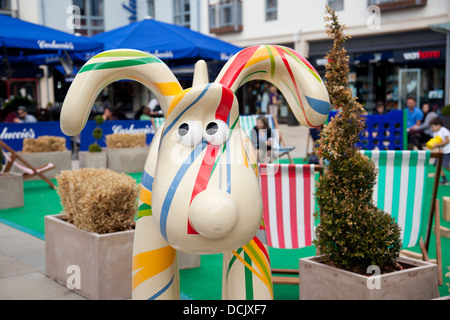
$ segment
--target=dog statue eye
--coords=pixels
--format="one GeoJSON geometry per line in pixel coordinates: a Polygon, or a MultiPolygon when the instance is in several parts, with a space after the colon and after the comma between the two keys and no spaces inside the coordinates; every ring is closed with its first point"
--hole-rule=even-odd
{"type": "Polygon", "coordinates": [[[202,136],[201,123],[198,121],[189,120],[184,122],[178,127],[177,133],[178,139],[183,145],[188,146],[194,146],[200,143],[202,139],[202,136]]]}
{"type": "Polygon", "coordinates": [[[189,131],[189,124],[187,123],[182,123],[178,129],[178,133],[180,137],[184,137],[189,131]]]}
{"type": "Polygon", "coordinates": [[[211,144],[214,145],[221,145],[226,142],[229,138],[230,134],[230,130],[227,124],[221,120],[216,119],[211,121],[207,124],[203,135],[206,141],[211,144]]]}

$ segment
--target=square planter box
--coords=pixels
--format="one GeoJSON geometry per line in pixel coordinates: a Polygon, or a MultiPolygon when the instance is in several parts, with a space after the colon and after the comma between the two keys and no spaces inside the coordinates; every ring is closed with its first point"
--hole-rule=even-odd
{"type": "MultiPolygon", "coordinates": [[[[43,166],[51,162],[55,165],[55,168],[45,172],[44,175],[49,179],[54,179],[56,175],[60,173],[60,171],[65,170],[72,170],[71,150],[65,150],[67,151],[47,152],[25,153],[20,152],[20,156],[26,161],[36,168],[43,166]]],[[[23,173],[19,169],[12,165],[11,172],[23,173]]],[[[35,176],[26,180],[36,180],[41,179],[37,176],[35,176]]]]}
{"type": "Polygon", "coordinates": [[[0,209],[15,208],[24,206],[24,193],[23,178],[22,174],[8,172],[10,173],[0,173],[0,209]]]}
{"type": "Polygon", "coordinates": [[[300,259],[300,300],[427,300],[439,297],[438,282],[438,266],[432,263],[404,257],[399,257],[398,263],[412,266],[403,270],[385,274],[379,275],[379,283],[374,278],[375,276],[369,274],[366,276],[343,270],[321,263],[320,262],[320,256],[300,259]]]}
{"type": "Polygon", "coordinates": [[[149,146],[144,147],[136,148],[131,148],[115,149],[107,148],[108,162],[108,168],[117,172],[132,173],[139,172],[143,172],[146,160],[149,150],[149,146]]]}
{"type": "Polygon", "coordinates": [[[120,299],[131,299],[132,283],[132,257],[134,230],[105,234],[98,234],[84,231],[61,219],[63,215],[45,216],[45,238],[46,272],[47,276],[66,286],[69,277],[73,274],[68,267],[73,266],[79,267],[80,288],[74,290],[89,299],[101,300],[120,299]]]}
{"type": "Polygon", "coordinates": [[[442,197],[443,205],[443,212],[442,210],[443,219],[446,221],[450,221],[450,197],[448,196],[444,196],[442,197]]]}
{"type": "Polygon", "coordinates": [[[79,164],[79,168],[107,168],[107,153],[106,151],[98,152],[80,151],[78,154],[79,164]]]}
{"type": "MultiPolygon", "coordinates": [[[[62,219],[63,215],[51,215],[45,217],[46,275],[65,286],[72,273],[68,272],[68,266],[78,266],[80,271],[80,288],[74,290],[89,299],[101,300],[120,299],[130,299],[132,290],[132,257],[134,234],[134,230],[105,234],[96,234],[79,229],[62,219]]],[[[200,266],[200,255],[189,254],[178,252],[178,263],[180,269],[196,268],[200,266]]]]}

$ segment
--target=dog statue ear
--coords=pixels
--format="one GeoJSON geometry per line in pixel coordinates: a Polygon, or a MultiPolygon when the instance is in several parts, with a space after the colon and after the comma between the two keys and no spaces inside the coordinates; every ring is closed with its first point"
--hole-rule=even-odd
{"type": "Polygon", "coordinates": [[[138,50],[124,49],[104,51],[90,59],[82,68],[76,76],[67,94],[62,107],[60,119],[62,131],[69,136],[73,136],[81,132],[85,125],[97,96],[104,88],[113,82],[124,79],[128,79],[138,81],[147,87],[155,95],[161,106],[162,112],[166,115],[170,104],[172,100],[182,89],[177,79],[169,68],[160,60],[152,55],[138,50]]]}
{"type": "Polygon", "coordinates": [[[264,80],[273,84],[279,89],[286,100],[298,121],[303,125],[310,127],[317,127],[324,123],[327,119],[330,108],[330,104],[327,90],[320,76],[307,60],[295,51],[287,47],[271,45],[262,45],[247,48],[241,51],[231,58],[222,69],[215,82],[220,83],[229,88],[235,93],[244,83],[253,80],[264,80]]]}

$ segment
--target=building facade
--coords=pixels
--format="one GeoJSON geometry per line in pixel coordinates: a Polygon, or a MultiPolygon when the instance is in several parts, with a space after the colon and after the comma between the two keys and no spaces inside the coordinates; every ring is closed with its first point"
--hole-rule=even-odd
{"type": "MultiPolygon", "coordinates": [[[[419,104],[427,102],[438,108],[449,103],[449,86],[448,47],[447,34],[435,26],[450,23],[450,2],[445,0],[328,0],[306,1],[284,0],[243,0],[239,2],[240,9],[234,13],[243,15],[230,20],[241,21],[240,25],[232,30],[209,29],[222,39],[243,47],[258,44],[279,44],[291,47],[306,56],[323,77],[325,73],[324,56],[332,45],[324,30],[325,5],[333,7],[352,38],[345,44],[350,58],[350,71],[349,80],[354,94],[369,112],[373,112],[376,102],[381,101],[389,108],[400,109],[404,107],[406,96],[414,96],[419,104]]],[[[234,1],[209,0],[209,6],[222,6],[234,1]]]]}
{"type": "MultiPolygon", "coordinates": [[[[450,23],[450,1],[444,0],[213,0],[1,0],[0,13],[5,14],[67,32],[89,36],[114,29],[149,16],[157,20],[181,25],[242,47],[260,44],[275,44],[289,46],[308,58],[323,77],[325,72],[324,57],[331,44],[325,32],[324,25],[325,6],[330,4],[334,8],[352,37],[346,45],[350,59],[349,81],[354,93],[370,113],[377,101],[383,101],[388,108],[397,109],[404,108],[406,96],[415,96],[419,104],[426,101],[439,108],[449,102],[448,34],[434,26],[450,23]]],[[[65,78],[42,66],[37,81],[39,89],[35,89],[39,98],[41,106],[61,102],[68,85],[65,78]]],[[[144,104],[150,98],[146,91],[133,85],[137,97],[133,103],[133,110],[144,104]]]]}

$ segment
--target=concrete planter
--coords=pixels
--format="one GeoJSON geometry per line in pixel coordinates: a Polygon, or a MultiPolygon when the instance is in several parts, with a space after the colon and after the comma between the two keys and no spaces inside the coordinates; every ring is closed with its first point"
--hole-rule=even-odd
{"type": "Polygon", "coordinates": [[[79,164],[79,168],[107,168],[107,153],[106,151],[98,152],[80,151],[78,154],[79,164]]]}
{"type": "MultiPolygon", "coordinates": [[[[60,173],[60,171],[65,170],[72,170],[71,151],[66,149],[66,151],[48,152],[24,153],[21,152],[20,155],[22,158],[36,168],[43,166],[51,162],[55,165],[55,168],[45,172],[44,175],[49,179],[54,179],[56,175],[60,173]]],[[[23,173],[19,169],[12,165],[11,172],[23,173]]],[[[39,176],[35,176],[28,179],[29,180],[36,180],[40,179],[39,176]]]]}
{"type": "Polygon", "coordinates": [[[324,264],[320,262],[320,256],[300,259],[300,299],[305,300],[427,300],[439,297],[438,282],[438,266],[432,263],[404,257],[400,257],[397,261],[401,264],[406,264],[412,266],[403,270],[377,276],[368,274],[367,276],[362,275],[343,270],[324,264]]]}
{"type": "MultiPolygon", "coordinates": [[[[51,215],[45,217],[46,275],[65,286],[72,275],[68,270],[69,266],[79,266],[80,278],[80,287],[73,289],[90,300],[107,300],[130,299],[132,290],[132,257],[134,234],[134,230],[105,234],[98,234],[85,231],[78,228],[62,219],[63,215],[51,215]]],[[[179,269],[195,268],[200,266],[200,255],[189,254],[178,252],[178,259],[179,269]]]]}
{"type": "Polygon", "coordinates": [[[443,196],[442,199],[443,204],[443,208],[442,215],[444,220],[446,221],[450,221],[450,197],[448,196],[443,196]]]}
{"type": "Polygon", "coordinates": [[[149,149],[149,145],[145,147],[135,148],[131,148],[115,149],[107,148],[108,164],[108,168],[117,172],[133,173],[138,172],[143,172],[145,164],[149,149]]]}
{"type": "Polygon", "coordinates": [[[0,209],[15,208],[24,206],[24,193],[23,178],[22,174],[8,172],[10,173],[0,173],[0,209]]]}
{"type": "Polygon", "coordinates": [[[101,300],[120,299],[131,299],[132,277],[132,257],[134,230],[105,234],[98,234],[84,231],[61,219],[63,215],[45,216],[45,230],[46,272],[47,276],[66,286],[69,278],[73,273],[69,267],[74,266],[79,270],[80,282],[79,288],[72,288],[77,292],[89,299],[101,300]]]}

